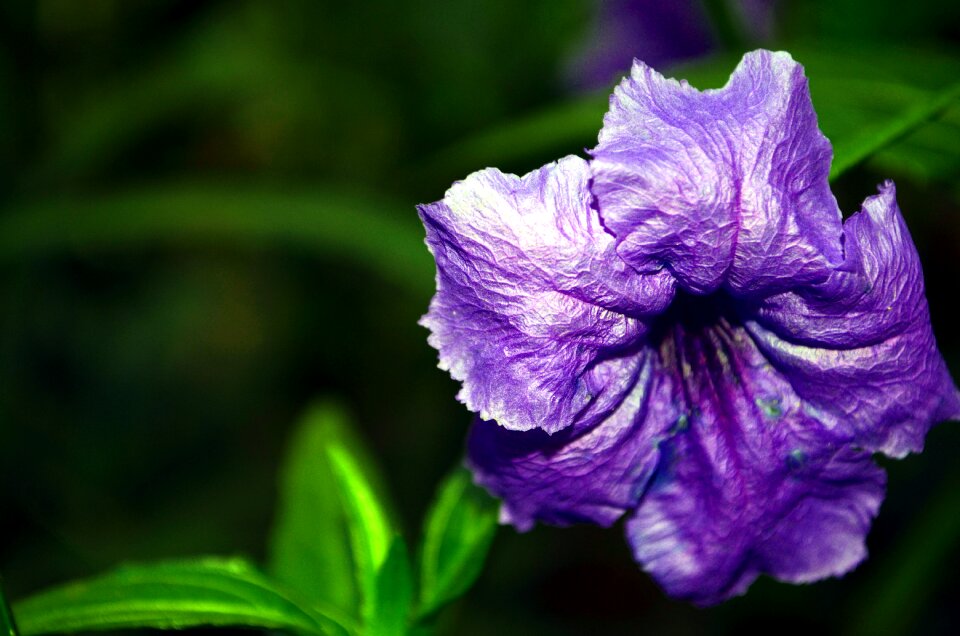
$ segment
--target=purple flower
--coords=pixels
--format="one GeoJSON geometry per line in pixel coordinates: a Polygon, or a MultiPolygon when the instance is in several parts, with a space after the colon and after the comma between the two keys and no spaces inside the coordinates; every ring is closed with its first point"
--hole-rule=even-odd
{"type": "Polygon", "coordinates": [[[846,573],[865,557],[864,538],[883,498],[885,475],[870,456],[877,451],[896,458],[921,449],[926,431],[936,422],[960,415],[960,396],[937,349],[930,325],[918,258],[889,181],[844,223],[827,181],[832,147],[819,131],[802,69],[788,54],[759,51],[746,55],[723,89],[700,92],[685,83],[665,79],[639,61],[616,91],[590,162],[571,156],[519,178],[489,168],[453,185],[442,201],[419,207],[437,267],[437,292],[423,321],[443,368],[463,384],[459,398],[480,417],[471,431],[468,460],[477,481],[503,500],[502,519],[525,531],[536,522],[612,524],[623,515],[635,558],[674,596],[709,605],[743,592],[761,572],[795,583],[846,573]]]}

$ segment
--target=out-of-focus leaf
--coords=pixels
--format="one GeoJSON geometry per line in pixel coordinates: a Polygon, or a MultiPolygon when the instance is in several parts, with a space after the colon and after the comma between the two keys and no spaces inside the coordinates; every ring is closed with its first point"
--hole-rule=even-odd
{"type": "Polygon", "coordinates": [[[371,470],[355,450],[340,440],[331,440],[326,446],[326,454],[337,485],[337,489],[347,522],[348,532],[357,580],[362,593],[362,614],[368,624],[376,607],[375,601],[378,573],[386,560],[394,538],[399,534],[394,528],[387,511],[389,504],[374,486],[371,470]]]}
{"type": "Polygon", "coordinates": [[[207,184],[191,184],[139,189],[113,195],[87,198],[61,198],[25,203],[0,216],[0,261],[54,253],[68,249],[136,248],[145,244],[207,242],[261,245],[275,243],[307,250],[322,256],[350,261],[420,296],[428,296],[433,287],[433,268],[412,206],[366,195],[337,191],[296,191],[207,184]]]}
{"type": "MultiPolygon", "coordinates": [[[[84,93],[56,95],[55,103],[64,105],[52,111],[50,141],[31,177],[38,185],[87,177],[115,162],[130,145],[155,132],[173,119],[219,115],[219,124],[229,126],[232,119],[240,119],[236,126],[256,134],[259,121],[247,122],[244,110],[267,102],[274,110],[271,125],[276,125],[276,111],[280,108],[283,117],[320,118],[329,98],[335,101],[343,94],[349,94],[355,109],[360,109],[371,119],[377,118],[380,106],[390,102],[390,96],[369,77],[322,61],[316,55],[304,61],[283,35],[274,31],[270,12],[257,3],[232,3],[210,12],[206,19],[195,21],[157,60],[135,65],[136,72],[123,76],[107,75],[103,81],[90,85],[84,93]]],[[[336,155],[354,152],[347,147],[336,155]]]]}
{"type": "Polygon", "coordinates": [[[702,4],[719,43],[724,49],[733,50],[740,50],[746,46],[747,35],[741,25],[733,16],[730,3],[725,0],[703,0],[702,4]]]}
{"type": "Polygon", "coordinates": [[[165,58],[132,77],[101,86],[88,97],[81,96],[70,103],[70,108],[55,115],[51,146],[34,176],[41,181],[68,176],[85,176],[102,164],[115,159],[120,149],[144,131],[156,127],[164,118],[193,109],[209,109],[233,95],[246,95],[259,84],[265,84],[271,72],[278,73],[273,51],[256,51],[249,47],[237,46],[241,33],[237,20],[215,20],[201,25],[180,44],[179,50],[169,52],[165,58]]]}
{"type": "Polygon", "coordinates": [[[279,629],[314,636],[347,635],[353,632],[346,619],[306,607],[292,599],[246,562],[238,559],[204,558],[200,559],[125,566],[95,578],[73,583],[43,592],[14,605],[21,633],[25,636],[54,633],[147,627],[165,629],[179,629],[201,626],[229,626],[279,629]]]}
{"type": "Polygon", "coordinates": [[[18,631],[14,619],[13,614],[10,608],[3,591],[2,585],[0,585],[0,636],[18,636],[18,631]]]}
{"type": "Polygon", "coordinates": [[[480,488],[473,484],[470,472],[464,468],[457,468],[441,485],[437,497],[427,514],[421,551],[420,570],[421,587],[418,612],[420,617],[427,617],[445,604],[466,592],[480,574],[490,545],[496,532],[498,521],[498,503],[480,488]]]}
{"type": "Polygon", "coordinates": [[[869,580],[850,604],[845,633],[855,636],[879,634],[899,635],[917,633],[915,626],[916,618],[923,613],[930,600],[930,596],[942,579],[952,576],[951,569],[943,567],[958,550],[957,541],[960,536],[960,474],[955,473],[931,498],[921,515],[904,535],[898,548],[887,555],[879,555],[872,558],[884,560],[876,566],[877,574],[869,580]]]}
{"type": "Polygon", "coordinates": [[[869,4],[861,0],[832,0],[828,2],[796,2],[784,7],[777,17],[787,21],[788,28],[786,32],[807,32],[847,42],[883,42],[914,41],[920,38],[929,38],[945,26],[960,22],[960,8],[955,3],[925,2],[904,2],[900,0],[870,0],[869,4]]]}
{"type": "Polygon", "coordinates": [[[587,96],[492,128],[447,148],[431,158],[416,170],[437,179],[448,180],[462,177],[465,173],[491,166],[496,166],[506,170],[522,170],[533,162],[540,162],[543,157],[556,156],[581,150],[585,146],[594,144],[608,103],[608,94],[587,96]]]}
{"type": "MultiPolygon", "coordinates": [[[[960,76],[960,56],[924,50],[862,47],[830,50],[803,43],[790,47],[793,57],[805,66],[821,128],[834,145],[835,155],[831,178],[835,179],[854,165],[888,148],[893,157],[901,144],[918,143],[913,134],[928,125],[957,99],[956,77],[960,76]]],[[[551,156],[580,151],[583,147],[594,145],[607,105],[606,94],[580,98],[576,101],[508,123],[462,142],[446,150],[426,167],[441,167],[457,175],[490,165],[506,166],[510,169],[527,170],[551,156]]],[[[666,75],[685,79],[701,89],[722,87],[737,61],[736,57],[726,54],[678,67],[666,75]]],[[[939,149],[944,155],[960,155],[960,145],[939,149]]],[[[914,153],[914,161],[925,161],[923,153],[914,153]]]]}
{"type": "Polygon", "coordinates": [[[960,146],[960,100],[955,100],[952,106],[926,125],[905,136],[902,140],[882,150],[871,158],[870,163],[878,172],[903,174],[910,178],[926,183],[933,182],[946,182],[952,180],[960,173],[960,154],[957,150],[960,146]]]}
{"type": "Polygon", "coordinates": [[[269,572],[279,581],[298,591],[306,600],[336,607],[351,615],[357,615],[359,608],[359,591],[354,580],[354,565],[351,558],[347,522],[326,450],[332,444],[356,445],[343,412],[333,404],[323,403],[314,406],[307,412],[293,436],[281,474],[279,506],[270,542],[269,572]]]}
{"type": "Polygon", "coordinates": [[[395,536],[388,553],[377,574],[371,606],[366,624],[366,633],[370,636],[401,636],[407,633],[413,597],[413,579],[408,551],[405,543],[401,537],[395,536]]]}
{"type": "Polygon", "coordinates": [[[880,119],[871,127],[860,131],[855,135],[844,136],[834,143],[835,156],[830,173],[831,179],[835,179],[850,168],[868,158],[879,150],[886,147],[923,125],[946,108],[960,96],[960,84],[956,84],[916,101],[898,115],[880,119]]]}

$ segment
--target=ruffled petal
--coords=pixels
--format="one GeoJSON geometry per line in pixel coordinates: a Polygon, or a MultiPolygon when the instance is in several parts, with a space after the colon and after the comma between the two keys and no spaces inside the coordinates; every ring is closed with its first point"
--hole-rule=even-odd
{"type": "Polygon", "coordinates": [[[503,500],[500,521],[512,524],[522,531],[530,529],[537,520],[558,526],[584,521],[608,526],[636,505],[658,461],[657,442],[669,433],[679,414],[670,377],[659,370],[656,357],[648,350],[637,355],[611,362],[608,369],[622,387],[623,398],[615,411],[596,423],[580,423],[553,435],[538,431],[510,431],[486,421],[477,421],[472,428],[468,444],[468,465],[474,473],[475,481],[503,500]]]}
{"type": "Polygon", "coordinates": [[[847,572],[865,557],[864,539],[883,499],[884,475],[867,453],[853,449],[849,437],[825,427],[807,412],[807,406],[793,391],[789,382],[769,366],[745,329],[722,321],[702,329],[682,325],[663,341],[660,354],[672,369],[690,417],[686,429],[660,442],[660,462],[647,491],[627,523],[627,536],[637,560],[672,596],[706,606],[742,593],[761,572],[791,582],[810,581],[847,572]]]}
{"type": "Polygon", "coordinates": [[[541,428],[551,433],[576,423],[580,413],[596,402],[615,406],[618,397],[606,391],[607,376],[596,368],[599,362],[636,342],[646,330],[646,321],[670,303],[674,282],[666,272],[642,277],[615,256],[613,239],[601,226],[588,189],[589,171],[585,160],[571,156],[520,178],[489,168],[453,185],[441,202],[418,207],[427,231],[427,243],[437,263],[437,293],[421,323],[432,331],[429,341],[440,353],[440,366],[464,384],[458,397],[473,411],[514,431],[541,428]]]}
{"type": "Polygon", "coordinates": [[[803,70],[786,53],[748,53],[723,89],[702,92],[662,77],[639,62],[614,95],[591,165],[572,156],[520,178],[488,168],[454,185],[442,201],[418,208],[437,264],[437,292],[423,320],[444,369],[463,384],[458,397],[480,416],[471,433],[468,462],[478,483],[503,499],[502,519],[525,530],[538,521],[562,525],[584,520],[606,526],[628,513],[627,534],[637,560],[674,596],[709,605],[743,592],[762,572],[795,583],[846,573],[865,557],[864,539],[883,497],[884,473],[872,462],[871,451],[897,456],[919,449],[932,423],[960,415],[960,399],[932,335],[919,261],[888,183],[844,224],[829,188],[830,145],[818,130],[803,70]]]}
{"type": "Polygon", "coordinates": [[[880,194],[866,199],[861,212],[849,218],[843,226],[846,259],[826,283],[769,298],[758,308],[756,321],[747,324],[766,357],[790,382],[796,392],[815,410],[817,419],[832,428],[847,429],[861,447],[896,457],[922,449],[924,437],[931,426],[945,419],[960,418],[960,397],[935,343],[926,302],[920,261],[896,202],[895,189],[891,181],[880,187],[880,194]]]}
{"type": "Polygon", "coordinates": [[[745,56],[723,89],[699,91],[685,83],[665,78],[639,61],[613,94],[591,165],[594,175],[593,187],[602,221],[616,236],[618,254],[642,273],[668,268],[688,292],[709,293],[723,285],[737,295],[772,293],[800,284],[822,281],[843,256],[839,240],[841,215],[828,184],[832,148],[818,128],[802,67],[787,54],[756,51],[745,56]]]}

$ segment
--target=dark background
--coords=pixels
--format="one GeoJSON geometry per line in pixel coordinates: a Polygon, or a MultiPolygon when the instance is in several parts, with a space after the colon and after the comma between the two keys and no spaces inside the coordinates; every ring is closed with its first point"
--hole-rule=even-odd
{"type": "MultiPolygon", "coordinates": [[[[295,241],[240,240],[172,231],[134,241],[63,239],[82,215],[107,209],[90,231],[135,214],[142,205],[183,206],[186,215],[227,215],[253,191],[281,211],[306,192],[350,192],[387,201],[394,225],[422,236],[413,205],[442,197],[450,182],[484,166],[456,160],[458,143],[488,128],[610,86],[634,54],[667,71],[677,62],[706,54],[813,42],[822,50],[863,45],[933,48],[955,58],[960,44],[960,15],[956,3],[887,1],[590,2],[585,0],[221,1],[4,1],[0,14],[0,220],[36,215],[35,247],[21,250],[0,234],[0,571],[12,599],[66,579],[94,574],[123,561],[212,553],[264,557],[284,444],[297,417],[317,396],[332,396],[347,406],[382,466],[409,536],[414,536],[437,481],[459,460],[470,416],[454,398],[457,386],[440,370],[418,320],[430,298],[429,259],[425,249],[410,270],[427,273],[420,288],[396,282],[345,249],[306,249],[295,241]],[[168,200],[157,193],[187,192],[168,200]]],[[[631,559],[620,528],[501,530],[479,584],[443,621],[451,634],[729,634],[753,627],[783,633],[836,633],[865,628],[880,615],[885,632],[960,634],[960,594],[954,573],[960,563],[960,433],[949,423],[931,431],[925,453],[889,465],[889,496],[868,540],[872,558],[843,580],[794,587],[763,579],[746,596],[705,611],[666,598],[631,559]]],[[[834,186],[843,210],[851,213],[884,177],[893,179],[924,264],[935,330],[951,369],[960,370],[960,337],[955,306],[960,263],[960,117],[955,106],[940,117],[948,134],[934,140],[943,159],[935,171],[894,160],[866,162],[834,186]]],[[[594,143],[590,137],[563,147],[500,166],[521,172],[594,143]]]]}

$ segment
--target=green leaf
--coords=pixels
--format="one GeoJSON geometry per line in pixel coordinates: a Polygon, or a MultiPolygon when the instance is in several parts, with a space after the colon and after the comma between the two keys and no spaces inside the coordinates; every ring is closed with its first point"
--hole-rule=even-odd
{"type": "Polygon", "coordinates": [[[387,558],[394,537],[399,534],[394,528],[387,510],[388,505],[384,497],[378,494],[378,489],[374,487],[375,480],[369,469],[363,469],[371,463],[363,461],[363,457],[341,440],[331,440],[326,447],[326,455],[331,467],[347,522],[350,544],[358,582],[362,593],[362,614],[368,623],[375,608],[375,600],[378,573],[387,558]]]}
{"type": "Polygon", "coordinates": [[[292,599],[245,561],[238,559],[204,558],[124,566],[101,576],[55,588],[38,594],[14,605],[22,636],[54,633],[147,627],[165,629],[179,629],[201,626],[229,626],[284,630],[312,636],[347,635],[353,632],[347,620],[306,607],[292,599]]]}
{"type": "Polygon", "coordinates": [[[462,467],[455,470],[441,485],[436,499],[427,514],[421,551],[420,569],[421,589],[418,612],[419,617],[428,617],[445,604],[466,592],[480,574],[488,551],[498,526],[498,503],[482,489],[474,485],[469,471],[462,467]]]}
{"type": "Polygon", "coordinates": [[[949,106],[960,96],[960,83],[917,100],[904,110],[895,115],[879,121],[871,128],[855,135],[845,136],[834,144],[835,159],[831,167],[830,177],[832,181],[851,168],[880,150],[917,129],[949,106]]]}
{"type": "Polygon", "coordinates": [[[429,296],[433,288],[433,266],[412,205],[339,190],[276,190],[241,186],[194,183],[139,189],[117,194],[89,198],[63,197],[37,202],[25,202],[0,214],[0,262],[74,250],[128,249],[157,244],[224,243],[258,246],[276,244],[298,248],[326,257],[342,259],[373,272],[421,297],[429,296]]]}
{"type": "Polygon", "coordinates": [[[949,182],[960,173],[960,104],[960,100],[956,100],[942,114],[925,125],[906,135],[902,140],[883,149],[871,158],[870,165],[877,171],[883,174],[901,174],[923,183],[936,182],[949,182]]]}
{"type": "Polygon", "coordinates": [[[0,580],[0,636],[18,636],[18,632],[13,615],[3,591],[2,580],[0,580]]]}
{"type": "Polygon", "coordinates": [[[378,572],[370,611],[368,617],[366,635],[371,636],[401,636],[407,633],[413,598],[413,580],[408,550],[402,537],[396,536],[385,559],[378,572]]]}
{"type": "Polygon", "coordinates": [[[359,591],[354,580],[354,565],[351,558],[346,515],[340,503],[338,487],[325,449],[332,444],[356,445],[342,410],[332,403],[321,403],[310,408],[295,431],[282,469],[279,506],[270,541],[269,571],[278,580],[299,592],[305,600],[331,605],[351,615],[357,615],[359,610],[359,591]]]}

